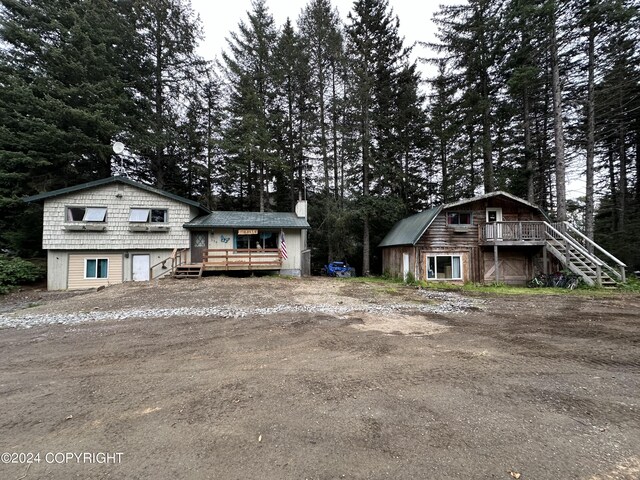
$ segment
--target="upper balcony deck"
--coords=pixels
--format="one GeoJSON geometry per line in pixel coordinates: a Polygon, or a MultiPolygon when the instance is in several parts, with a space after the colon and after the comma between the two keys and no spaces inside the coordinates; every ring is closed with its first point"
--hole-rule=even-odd
{"type": "Polygon", "coordinates": [[[502,221],[498,222],[486,223],[479,226],[479,245],[520,246],[540,246],[544,245],[546,240],[545,233],[545,222],[537,221],[502,221]]]}

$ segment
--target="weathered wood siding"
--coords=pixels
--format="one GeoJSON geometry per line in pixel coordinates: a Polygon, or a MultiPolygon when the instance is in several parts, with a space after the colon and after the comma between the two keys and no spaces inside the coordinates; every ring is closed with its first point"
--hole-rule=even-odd
{"type": "MultiPolygon", "coordinates": [[[[499,248],[498,255],[498,282],[513,285],[521,285],[526,284],[528,280],[532,278],[534,274],[533,259],[534,252],[528,249],[506,248],[499,248]]],[[[484,251],[483,259],[484,265],[484,272],[483,279],[485,283],[491,283],[496,282],[494,253],[493,248],[484,251]]]]}
{"type": "Polygon", "coordinates": [[[68,289],[79,289],[96,288],[96,287],[122,283],[123,279],[123,257],[121,253],[90,252],[69,254],[68,279],[68,289]],[[108,268],[108,277],[97,279],[85,279],[85,259],[91,259],[98,258],[102,259],[106,257],[109,261],[108,268]]]}
{"type": "Polygon", "coordinates": [[[409,254],[409,259],[410,271],[414,276],[416,278],[420,278],[420,274],[416,269],[416,258],[415,254],[416,250],[414,246],[398,246],[384,248],[382,253],[383,273],[384,274],[394,277],[402,278],[404,273],[403,271],[404,263],[404,254],[409,254]]]}
{"type": "MultiPolygon", "coordinates": [[[[418,249],[418,269],[421,278],[426,280],[426,254],[461,254],[463,263],[463,281],[483,282],[485,278],[485,256],[482,249],[479,245],[479,227],[486,223],[486,208],[501,208],[503,221],[541,221],[545,219],[538,211],[528,206],[504,197],[492,197],[457,207],[445,209],[438,215],[416,245],[418,249]],[[472,212],[472,225],[455,228],[446,224],[447,212],[472,212]]],[[[491,249],[491,258],[493,258],[493,249],[491,249]]]]}
{"type": "Polygon", "coordinates": [[[44,205],[43,226],[43,249],[75,250],[88,248],[116,250],[133,249],[168,249],[189,247],[189,232],[181,226],[197,215],[197,209],[181,202],[128,185],[120,184],[112,184],[72,193],[67,195],[46,200],[44,205]],[[65,231],[65,226],[82,222],[66,222],[66,210],[67,206],[90,207],[107,207],[106,223],[102,224],[106,227],[106,231],[65,231]],[[169,227],[169,232],[131,232],[129,219],[130,208],[145,208],[167,209],[167,223],[159,224],[169,227]]]}

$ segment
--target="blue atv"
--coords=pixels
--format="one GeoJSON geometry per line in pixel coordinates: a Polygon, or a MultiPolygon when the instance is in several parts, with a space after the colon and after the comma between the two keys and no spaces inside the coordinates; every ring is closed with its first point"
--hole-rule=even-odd
{"type": "Polygon", "coordinates": [[[321,275],[333,277],[356,277],[355,268],[350,267],[348,263],[344,262],[335,261],[328,264],[321,268],[321,275]]]}

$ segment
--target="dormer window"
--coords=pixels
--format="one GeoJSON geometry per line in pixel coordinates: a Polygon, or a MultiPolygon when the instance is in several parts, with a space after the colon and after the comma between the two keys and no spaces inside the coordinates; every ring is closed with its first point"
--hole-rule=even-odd
{"type": "Polygon", "coordinates": [[[167,210],[165,209],[132,208],[130,212],[129,222],[138,223],[167,223],[167,210]]]}
{"type": "Polygon", "coordinates": [[[105,222],[107,210],[106,207],[67,207],[66,212],[66,220],[69,222],[105,222]]]}
{"type": "Polygon", "coordinates": [[[472,225],[472,212],[447,212],[447,224],[451,226],[465,226],[472,225]]]}

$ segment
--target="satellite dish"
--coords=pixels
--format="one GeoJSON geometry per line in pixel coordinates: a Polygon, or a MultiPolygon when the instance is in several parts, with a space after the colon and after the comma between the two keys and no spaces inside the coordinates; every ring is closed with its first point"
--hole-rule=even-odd
{"type": "Polygon", "coordinates": [[[125,147],[123,143],[121,142],[115,142],[112,147],[114,153],[116,154],[120,154],[124,151],[125,147]]]}

